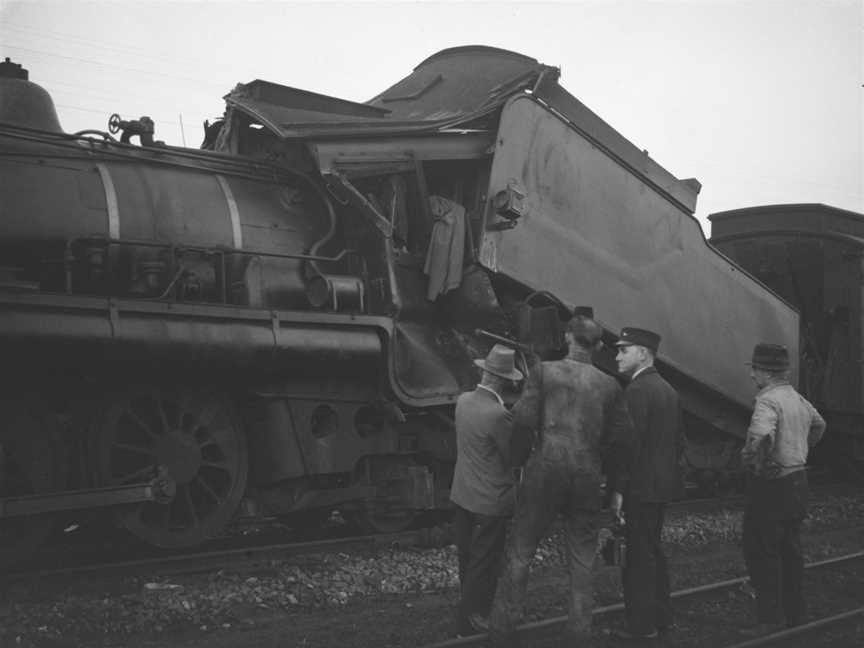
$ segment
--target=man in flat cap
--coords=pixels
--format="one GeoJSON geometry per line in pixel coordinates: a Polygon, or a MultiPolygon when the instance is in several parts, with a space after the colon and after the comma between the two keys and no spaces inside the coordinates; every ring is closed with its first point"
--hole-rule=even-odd
{"type": "Polygon", "coordinates": [[[490,623],[490,634],[496,647],[515,646],[518,642],[515,626],[522,614],[529,563],[541,539],[559,513],[563,515],[570,582],[569,616],[564,635],[574,645],[590,631],[592,605],[591,572],[597,545],[601,504],[602,466],[601,453],[614,437],[629,437],[629,420],[624,403],[623,391],[615,379],[592,366],[592,352],[599,347],[603,331],[584,308],[568,322],[565,335],[569,353],[565,359],[537,363],[531,372],[521,397],[514,407],[513,436],[534,436],[533,450],[526,463],[507,546],[503,573],[498,585],[490,623]]]}
{"type": "Polygon", "coordinates": [[[522,373],[515,368],[514,350],[500,344],[493,347],[485,360],[474,361],[483,370],[481,380],[474,391],[463,393],[458,398],[455,411],[455,425],[457,440],[457,456],[450,497],[455,505],[454,530],[458,554],[461,595],[457,616],[457,634],[464,635],[485,632],[488,627],[487,622],[500,570],[508,522],[513,510],[515,496],[510,451],[512,417],[504,405],[501,394],[507,383],[523,379],[522,373]]]}
{"type": "Polygon", "coordinates": [[[757,635],[779,629],[784,616],[788,626],[801,624],[806,611],[802,592],[803,562],[800,539],[800,527],[807,511],[808,488],[806,466],[808,452],[822,437],[826,424],[816,409],[789,384],[788,375],[790,364],[788,350],[782,345],[761,343],[755,346],[750,364],[750,377],[759,389],[741,458],[748,475],[743,526],[743,550],[750,580],[756,592],[756,623],[742,629],[742,635],[757,635]]]}
{"type": "Polygon", "coordinates": [[[650,639],[671,629],[672,619],[667,562],[661,543],[661,535],[667,503],[684,495],[683,477],[679,465],[684,449],[684,437],[679,396],[672,386],[663,379],[654,366],[655,359],[661,338],[657,333],[639,328],[630,327],[622,329],[617,343],[618,351],[616,358],[619,371],[631,379],[624,392],[633,427],[633,435],[616,462],[612,476],[612,508],[617,517],[621,516],[622,504],[626,517],[625,532],[626,546],[623,576],[626,626],[617,633],[618,638],[629,640],[650,639]]]}

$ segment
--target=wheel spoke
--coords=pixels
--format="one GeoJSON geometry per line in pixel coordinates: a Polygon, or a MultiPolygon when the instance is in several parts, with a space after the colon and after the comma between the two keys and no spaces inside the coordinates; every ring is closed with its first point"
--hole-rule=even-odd
{"type": "Polygon", "coordinates": [[[150,448],[117,441],[113,441],[111,444],[112,448],[117,448],[125,450],[150,457],[154,456],[153,450],[150,448]]]}
{"type": "Polygon", "coordinates": [[[216,503],[221,503],[222,500],[219,496],[200,474],[196,475],[195,479],[202,489],[208,493],[216,503]]]}
{"type": "Polygon", "coordinates": [[[155,474],[155,469],[153,465],[149,464],[131,473],[126,474],[117,479],[119,484],[125,484],[137,482],[147,477],[151,477],[155,474]]]}
{"type": "Polygon", "coordinates": [[[161,423],[163,427],[163,432],[170,431],[171,427],[168,421],[163,402],[163,399],[157,394],[153,395],[153,400],[156,405],[156,409],[161,423]]]}
{"type": "Polygon", "coordinates": [[[191,388],[164,389],[154,386],[124,394],[103,419],[105,426],[101,428],[100,471],[107,483],[133,483],[152,479],[159,464],[165,464],[169,470],[176,469],[176,492],[171,501],[163,504],[149,502],[122,510],[118,514],[129,530],[147,542],[161,547],[181,547],[195,545],[222,529],[233,516],[245,490],[247,475],[247,455],[244,431],[236,414],[233,403],[218,394],[191,388]]]}
{"type": "Polygon", "coordinates": [[[215,445],[218,447],[218,442],[213,436],[209,427],[199,427],[194,429],[191,433],[198,445],[199,449],[203,449],[208,446],[215,445]]]}
{"type": "Polygon", "coordinates": [[[192,498],[191,491],[188,485],[184,485],[182,489],[184,496],[184,500],[186,501],[192,521],[195,527],[200,526],[200,519],[192,498]]]}
{"type": "Polygon", "coordinates": [[[133,423],[144,431],[154,440],[158,438],[158,436],[134,411],[131,407],[124,411],[124,414],[130,418],[133,423]]]}
{"type": "Polygon", "coordinates": [[[190,434],[195,435],[199,429],[205,426],[205,424],[211,421],[213,413],[213,407],[212,402],[207,402],[207,404],[203,407],[195,418],[193,423],[190,427],[190,434]]]}
{"type": "Polygon", "coordinates": [[[220,462],[209,460],[202,460],[201,465],[225,472],[232,473],[233,471],[232,467],[228,463],[224,461],[220,462]]]}

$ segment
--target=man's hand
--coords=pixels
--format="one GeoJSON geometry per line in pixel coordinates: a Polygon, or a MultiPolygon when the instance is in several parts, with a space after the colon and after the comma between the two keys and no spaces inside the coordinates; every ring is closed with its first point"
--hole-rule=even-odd
{"type": "Polygon", "coordinates": [[[623,502],[623,498],[622,494],[617,492],[613,492],[611,497],[610,506],[615,518],[619,522],[623,520],[621,512],[623,502]]]}

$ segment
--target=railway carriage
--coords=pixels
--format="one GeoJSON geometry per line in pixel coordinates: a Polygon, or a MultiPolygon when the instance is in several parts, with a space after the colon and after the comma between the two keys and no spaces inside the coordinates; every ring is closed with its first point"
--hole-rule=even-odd
{"type": "Polygon", "coordinates": [[[814,452],[814,461],[828,466],[839,476],[861,479],[864,462],[864,381],[862,377],[862,343],[862,301],[864,281],[864,215],[826,205],[805,203],[756,206],[710,214],[712,244],[797,308],[801,315],[801,354],[799,387],[825,416],[830,432],[814,452]]]}

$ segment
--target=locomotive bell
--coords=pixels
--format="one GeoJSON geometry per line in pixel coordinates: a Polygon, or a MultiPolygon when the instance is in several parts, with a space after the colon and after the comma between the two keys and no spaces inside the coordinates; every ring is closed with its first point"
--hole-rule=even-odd
{"type": "Polygon", "coordinates": [[[28,71],[19,64],[11,62],[7,56],[4,62],[0,62],[0,122],[39,130],[63,133],[53,101],[47,91],[38,85],[28,80],[28,71]]]}

